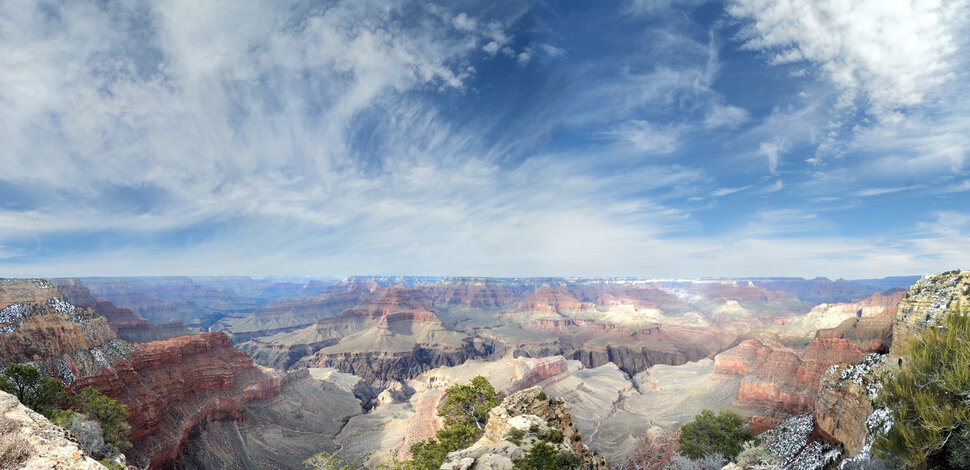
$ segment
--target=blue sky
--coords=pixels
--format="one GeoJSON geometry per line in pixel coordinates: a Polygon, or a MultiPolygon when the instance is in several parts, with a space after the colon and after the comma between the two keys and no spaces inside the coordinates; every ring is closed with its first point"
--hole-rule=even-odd
{"type": "Polygon", "coordinates": [[[765,275],[868,277],[970,268],[970,38],[968,1],[637,0],[622,2],[162,1],[146,3],[121,1],[3,2],[0,15],[0,274],[11,276],[202,274],[292,275],[359,274],[696,277],[765,275]]]}

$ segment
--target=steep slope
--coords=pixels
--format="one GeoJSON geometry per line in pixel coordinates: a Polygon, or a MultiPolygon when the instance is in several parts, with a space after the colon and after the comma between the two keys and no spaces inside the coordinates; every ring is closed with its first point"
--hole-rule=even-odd
{"type": "Polygon", "coordinates": [[[6,469],[35,470],[47,470],[55,468],[61,470],[105,470],[106,468],[86,454],[81,446],[68,431],[51,423],[43,416],[22,405],[15,396],[0,391],[0,468],[6,469]]]}
{"type": "Polygon", "coordinates": [[[362,377],[371,382],[407,379],[433,367],[460,364],[469,358],[489,353],[487,345],[474,341],[465,334],[446,328],[437,316],[429,310],[431,301],[418,289],[396,287],[382,291],[379,296],[358,307],[348,309],[335,317],[322,320],[307,328],[244,343],[241,347],[262,364],[282,368],[295,367],[330,367],[362,377]]]}
{"type": "Polygon", "coordinates": [[[177,465],[184,469],[236,468],[258,470],[267,468],[288,469],[303,469],[302,460],[320,451],[334,452],[339,448],[334,438],[349,418],[362,413],[361,400],[355,396],[356,385],[363,380],[349,376],[336,378],[332,373],[320,375],[304,369],[288,374],[278,394],[271,399],[249,402],[240,409],[243,420],[222,420],[208,423],[193,430],[190,439],[181,447],[177,465]]]}
{"type": "Polygon", "coordinates": [[[128,355],[135,349],[129,344],[117,338],[105,318],[93,310],[77,307],[63,300],[57,290],[48,281],[30,280],[0,279],[0,362],[32,363],[49,375],[57,376],[70,386],[76,378],[98,373],[105,365],[128,355]]]}
{"type": "Polygon", "coordinates": [[[130,342],[143,342],[156,341],[194,333],[178,320],[158,325],[154,325],[146,319],[137,315],[129,309],[118,307],[108,301],[96,300],[80,279],[57,279],[53,281],[57,289],[66,301],[76,306],[93,309],[106,318],[109,324],[117,333],[120,338],[130,342]]]}
{"type": "Polygon", "coordinates": [[[254,366],[250,358],[230,345],[228,336],[223,333],[205,333],[140,344],[131,344],[117,338],[104,317],[91,309],[78,307],[63,300],[58,291],[45,281],[0,280],[0,356],[4,361],[29,362],[37,366],[47,375],[59,377],[73,393],[89,385],[129,406],[133,448],[127,454],[133,463],[152,468],[165,468],[174,466],[181,447],[192,434],[210,421],[242,419],[241,406],[256,400],[269,398],[278,394],[282,377],[265,374],[254,366]]]}
{"type": "Polygon", "coordinates": [[[282,332],[286,332],[309,326],[319,320],[333,316],[345,310],[358,305],[373,297],[372,292],[354,288],[343,292],[326,293],[310,298],[291,298],[279,299],[243,318],[224,318],[212,327],[212,331],[223,331],[231,335],[235,344],[260,336],[267,336],[282,332]]]}
{"type": "Polygon", "coordinates": [[[809,347],[801,349],[791,349],[771,340],[746,340],[737,346],[715,357],[715,374],[743,377],[734,407],[765,416],[791,415],[813,409],[821,377],[829,367],[836,364],[861,362],[865,355],[856,346],[842,339],[820,339],[813,340],[809,347]]]}
{"type": "Polygon", "coordinates": [[[893,343],[889,354],[893,357],[899,357],[909,340],[928,325],[937,321],[943,317],[950,306],[957,302],[962,302],[966,305],[970,305],[970,271],[951,271],[936,275],[924,277],[911,287],[899,304],[893,326],[893,343]]]}
{"type": "Polygon", "coordinates": [[[271,398],[279,393],[281,377],[268,375],[255,367],[249,357],[231,346],[228,336],[223,333],[203,333],[156,342],[138,344],[130,354],[114,362],[99,373],[80,377],[71,385],[74,391],[89,385],[128,406],[131,414],[128,421],[132,428],[131,440],[134,446],[128,453],[130,460],[141,466],[148,465],[153,468],[169,467],[175,463],[181,447],[187,441],[194,429],[210,421],[242,419],[241,407],[254,400],[271,398]]]}

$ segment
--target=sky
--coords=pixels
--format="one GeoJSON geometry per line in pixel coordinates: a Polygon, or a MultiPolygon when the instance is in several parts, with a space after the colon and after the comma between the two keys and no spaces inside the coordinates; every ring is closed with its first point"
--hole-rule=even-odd
{"type": "Polygon", "coordinates": [[[122,0],[0,1],[0,276],[193,275],[415,275],[695,277],[784,276],[864,278],[970,268],[970,0],[917,0],[629,0],[605,2],[459,1],[122,0]]]}

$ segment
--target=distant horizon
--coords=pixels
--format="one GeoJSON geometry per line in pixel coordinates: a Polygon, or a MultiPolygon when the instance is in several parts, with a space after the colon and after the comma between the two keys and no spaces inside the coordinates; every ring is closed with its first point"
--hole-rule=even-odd
{"type": "Polygon", "coordinates": [[[148,279],[176,279],[180,278],[193,279],[224,279],[239,278],[260,281],[276,279],[289,280],[325,280],[344,281],[356,278],[365,279],[433,279],[437,280],[454,279],[536,280],[564,280],[571,281],[604,280],[656,282],[707,281],[746,281],[769,280],[826,280],[832,282],[847,281],[851,282],[908,278],[919,278],[945,271],[930,273],[889,275],[877,277],[847,278],[833,278],[825,276],[724,276],[676,277],[616,276],[499,276],[477,275],[410,275],[394,274],[312,275],[270,275],[262,276],[239,274],[213,274],[197,275],[191,274],[127,275],[68,275],[46,276],[31,275],[23,276],[7,276],[0,272],[0,278],[15,279],[111,279],[115,278],[148,279]]]}

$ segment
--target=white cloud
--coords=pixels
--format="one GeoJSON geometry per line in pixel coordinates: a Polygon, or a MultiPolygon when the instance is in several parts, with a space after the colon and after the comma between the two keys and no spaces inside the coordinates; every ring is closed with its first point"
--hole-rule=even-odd
{"type": "Polygon", "coordinates": [[[720,127],[735,128],[749,120],[749,115],[747,111],[742,108],[729,105],[723,105],[717,104],[712,107],[708,113],[704,121],[704,126],[708,128],[716,128],[720,127]]]}
{"type": "Polygon", "coordinates": [[[465,13],[461,13],[456,15],[453,21],[456,29],[467,31],[474,31],[478,28],[478,24],[476,19],[470,17],[465,13]]]}
{"type": "Polygon", "coordinates": [[[711,192],[711,197],[721,197],[725,196],[739,192],[744,191],[752,187],[748,184],[747,186],[735,187],[731,187],[719,188],[711,192]]]}
{"type": "Polygon", "coordinates": [[[828,79],[843,92],[843,103],[850,103],[860,96],[868,103],[873,113],[882,118],[892,118],[895,109],[921,104],[942,85],[953,78],[953,55],[958,49],[958,35],[967,19],[967,2],[960,0],[946,2],[914,0],[865,0],[848,2],[836,0],[797,2],[773,0],[734,0],[727,10],[734,16],[752,20],[745,36],[747,48],[770,50],[773,63],[782,64],[807,60],[818,64],[828,79]]]}
{"type": "Polygon", "coordinates": [[[565,54],[565,50],[550,44],[543,43],[538,45],[542,52],[546,55],[553,58],[562,56],[565,54]]]}
{"type": "Polygon", "coordinates": [[[482,50],[490,55],[494,55],[499,51],[500,47],[499,43],[495,41],[490,41],[482,47],[482,50]]]}
{"type": "Polygon", "coordinates": [[[851,193],[853,196],[866,197],[878,196],[888,194],[914,189],[916,187],[908,186],[903,187],[872,188],[861,189],[851,193]]]}
{"type": "Polygon", "coordinates": [[[781,154],[787,151],[789,144],[783,140],[778,139],[768,142],[762,142],[759,146],[759,152],[767,158],[769,171],[773,174],[777,174],[777,170],[781,154]]]}
{"type": "Polygon", "coordinates": [[[631,143],[639,150],[653,154],[669,154],[678,148],[679,140],[685,129],[680,126],[663,126],[647,121],[635,120],[625,124],[613,134],[631,143]]]}

